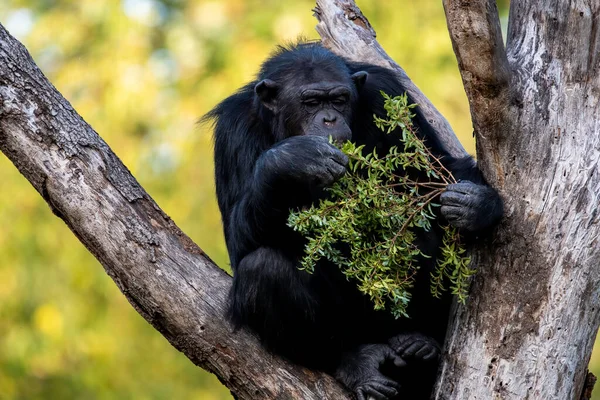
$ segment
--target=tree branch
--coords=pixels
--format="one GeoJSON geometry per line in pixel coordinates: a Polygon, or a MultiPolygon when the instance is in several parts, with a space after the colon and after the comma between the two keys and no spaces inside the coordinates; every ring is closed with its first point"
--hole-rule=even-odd
{"type": "Polygon", "coordinates": [[[107,145],[47,80],[33,62],[26,49],[6,32],[0,24],[0,148],[47,202],[55,214],[64,221],[78,238],[94,255],[137,311],[195,364],[213,373],[240,399],[300,398],[317,400],[347,398],[347,392],[329,376],[293,365],[266,352],[254,336],[244,331],[233,332],[224,315],[231,278],[210,260],[173,222],[146,193],[107,145]]]}
{"type": "Polygon", "coordinates": [[[510,70],[503,42],[500,24],[495,0],[477,0],[473,1],[449,0],[443,0],[446,15],[448,28],[458,63],[466,93],[470,104],[473,124],[478,141],[484,141],[492,136],[496,136],[501,133],[497,129],[507,119],[504,113],[507,109],[510,89],[510,70]]]}
{"type": "Polygon", "coordinates": [[[361,12],[353,0],[317,0],[317,6],[314,10],[315,16],[319,22],[316,28],[322,39],[324,45],[337,54],[352,61],[369,63],[394,70],[397,74],[400,81],[414,100],[419,106],[427,120],[431,123],[441,141],[450,154],[456,157],[463,157],[467,155],[466,151],[454,133],[448,122],[410,79],[402,68],[390,58],[381,46],[376,40],[376,33],[365,16],[361,12]]]}

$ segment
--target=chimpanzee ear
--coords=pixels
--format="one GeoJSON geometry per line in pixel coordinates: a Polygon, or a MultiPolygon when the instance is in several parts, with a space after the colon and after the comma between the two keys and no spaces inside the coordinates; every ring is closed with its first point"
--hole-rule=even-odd
{"type": "Polygon", "coordinates": [[[255,86],[254,90],[264,106],[270,110],[275,112],[277,108],[277,96],[279,85],[275,82],[269,79],[264,79],[255,86]]]}
{"type": "Polygon", "coordinates": [[[357,88],[357,89],[361,89],[364,85],[367,79],[368,75],[369,74],[365,71],[358,71],[351,76],[351,78],[354,82],[357,88]]]}

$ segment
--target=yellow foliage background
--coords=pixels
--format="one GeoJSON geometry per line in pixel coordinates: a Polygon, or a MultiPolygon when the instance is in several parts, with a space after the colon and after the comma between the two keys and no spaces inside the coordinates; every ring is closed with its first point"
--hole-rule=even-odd
{"type": "MultiPolygon", "coordinates": [[[[252,79],[259,66],[276,44],[300,37],[316,38],[312,1],[246,0],[5,0],[0,3],[0,23],[24,43],[43,72],[106,141],[158,203],[222,268],[228,268],[213,184],[211,131],[195,124],[199,117],[238,87],[252,79]]],[[[193,365],[135,312],[100,266],[4,156],[0,155],[0,342],[0,399],[231,399],[229,392],[212,376],[193,365]]],[[[363,0],[358,3],[377,31],[379,41],[448,119],[470,153],[474,150],[468,107],[449,40],[440,0],[402,1],[363,0]]],[[[591,368],[600,373],[600,356],[594,355],[591,368]]],[[[505,22],[508,1],[499,2],[505,22]]]]}

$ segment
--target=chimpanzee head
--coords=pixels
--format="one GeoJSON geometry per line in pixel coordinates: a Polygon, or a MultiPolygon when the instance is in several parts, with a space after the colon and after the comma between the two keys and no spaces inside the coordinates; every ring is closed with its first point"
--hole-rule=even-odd
{"type": "Polygon", "coordinates": [[[367,78],[367,73],[363,71],[351,74],[344,60],[320,46],[308,43],[295,47],[293,52],[283,48],[263,66],[259,81],[254,88],[257,98],[262,106],[272,113],[274,134],[277,141],[295,135],[306,135],[331,136],[336,141],[342,142],[350,139],[352,133],[350,129],[353,108],[358,97],[358,91],[367,78]]]}

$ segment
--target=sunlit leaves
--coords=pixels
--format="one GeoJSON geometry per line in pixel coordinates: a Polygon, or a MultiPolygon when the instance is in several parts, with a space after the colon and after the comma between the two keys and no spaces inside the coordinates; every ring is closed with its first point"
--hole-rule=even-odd
{"type": "MultiPolygon", "coordinates": [[[[440,206],[434,202],[448,184],[456,182],[451,174],[416,135],[411,121],[414,104],[408,104],[407,94],[392,98],[383,93],[387,118],[374,117],[376,125],[388,134],[401,135],[402,150],[392,146],[387,154],[380,156],[374,151],[363,155],[364,147],[347,141],[340,149],[349,157],[349,173],[328,189],[330,197],[311,207],[291,213],[287,223],[308,238],[300,269],[313,273],[318,262],[324,259],[338,265],[347,278],[356,281],[359,290],[370,298],[376,309],[387,309],[396,317],[407,316],[407,307],[411,297],[411,291],[421,261],[434,255],[423,253],[414,241],[420,232],[429,232],[436,223],[434,208],[440,206]]],[[[443,225],[444,238],[436,268],[431,277],[431,294],[438,297],[445,288],[444,283],[448,281],[451,292],[464,302],[467,294],[469,278],[474,272],[469,268],[470,260],[460,242],[460,237],[456,229],[443,225]]]]}

